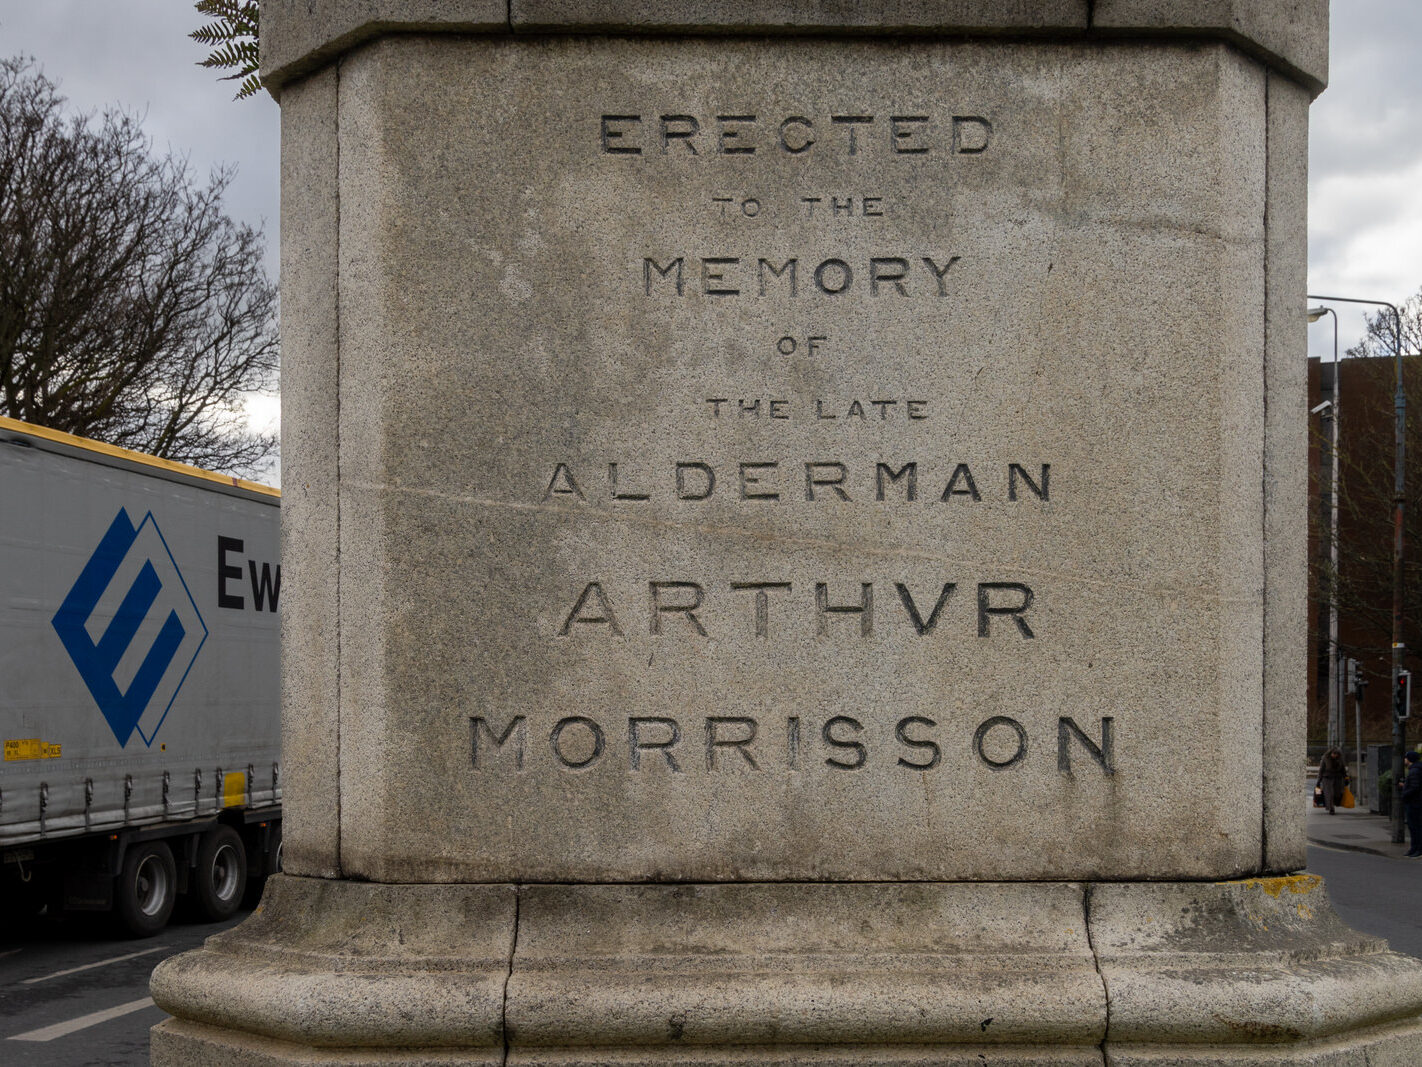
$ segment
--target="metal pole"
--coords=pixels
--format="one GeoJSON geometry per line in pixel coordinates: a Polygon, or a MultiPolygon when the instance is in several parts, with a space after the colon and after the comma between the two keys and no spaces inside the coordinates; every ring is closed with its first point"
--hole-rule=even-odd
{"type": "Polygon", "coordinates": [[[1347,744],[1348,728],[1344,726],[1348,710],[1342,699],[1342,671],[1338,670],[1338,510],[1338,438],[1342,416],[1342,367],[1338,366],[1338,313],[1330,307],[1328,312],[1334,321],[1334,390],[1328,426],[1328,517],[1328,675],[1332,684],[1330,713],[1338,711],[1338,737],[1342,743],[1347,744]]]}
{"type": "Polygon", "coordinates": [[[1366,783],[1363,773],[1362,754],[1361,712],[1362,704],[1361,695],[1355,690],[1354,708],[1355,712],[1355,780],[1358,786],[1358,804],[1365,808],[1368,806],[1366,783]]]}
{"type": "Polygon", "coordinates": [[[1338,594],[1339,572],[1339,542],[1338,537],[1339,515],[1339,461],[1341,370],[1338,360],[1338,322],[1336,312],[1329,308],[1334,334],[1332,405],[1330,412],[1329,441],[1330,457],[1329,526],[1330,550],[1329,600],[1329,648],[1328,665],[1330,685],[1330,717],[1336,719],[1336,728],[1341,744],[1346,744],[1345,708],[1341,695],[1342,682],[1339,669],[1339,615],[1338,594]]]}
{"type": "MultiPolygon", "coordinates": [[[[1392,689],[1395,697],[1402,665],[1403,643],[1404,520],[1405,500],[1405,434],[1406,400],[1403,382],[1400,314],[1394,306],[1396,347],[1395,432],[1393,586],[1392,651],[1391,677],[1392,689]]],[[[1393,770],[1392,841],[1398,844],[1406,839],[1401,799],[1404,751],[1406,747],[1406,720],[1393,714],[1393,770]]]]}
{"type": "Polygon", "coordinates": [[[1311,323],[1326,314],[1332,318],[1333,336],[1332,386],[1330,399],[1326,402],[1325,417],[1328,421],[1325,463],[1329,470],[1329,489],[1325,497],[1327,535],[1329,539],[1328,608],[1328,653],[1326,661],[1326,685],[1328,705],[1327,747],[1346,747],[1346,704],[1343,692],[1343,681],[1339,667],[1339,619],[1338,604],[1339,554],[1338,525],[1340,401],[1341,369],[1339,365],[1338,336],[1338,318],[1334,309],[1327,307],[1309,308],[1308,317],[1311,323]]]}
{"type": "MultiPolygon", "coordinates": [[[[1309,299],[1330,302],[1345,302],[1390,308],[1394,317],[1395,367],[1394,425],[1395,443],[1394,470],[1392,587],[1392,643],[1390,700],[1395,701],[1403,654],[1403,587],[1405,488],[1405,421],[1406,401],[1402,371],[1401,317],[1397,306],[1382,301],[1310,295],[1309,299]]],[[[1400,797],[1404,750],[1406,746],[1406,721],[1398,717],[1394,706],[1393,721],[1392,788],[1391,821],[1392,841],[1398,843],[1404,841],[1405,831],[1400,797]]]]}
{"type": "MultiPolygon", "coordinates": [[[[1330,307],[1309,307],[1308,322],[1315,323],[1327,314],[1334,325],[1334,360],[1332,364],[1332,385],[1330,398],[1314,408],[1314,414],[1321,410],[1328,423],[1328,436],[1324,442],[1324,464],[1328,469],[1328,492],[1324,495],[1324,525],[1328,532],[1328,656],[1324,663],[1324,683],[1328,693],[1328,747],[1348,745],[1348,731],[1344,726],[1345,708],[1342,696],[1342,680],[1338,675],[1338,379],[1338,313],[1330,307]]],[[[1322,380],[1322,368],[1317,376],[1322,380]]]]}

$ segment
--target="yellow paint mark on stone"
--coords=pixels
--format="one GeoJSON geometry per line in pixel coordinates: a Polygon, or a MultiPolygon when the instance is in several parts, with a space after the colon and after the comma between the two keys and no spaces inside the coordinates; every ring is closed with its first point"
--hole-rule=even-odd
{"type": "Polygon", "coordinates": [[[1287,890],[1290,894],[1308,894],[1316,890],[1322,883],[1321,876],[1306,874],[1258,879],[1245,879],[1232,882],[1221,882],[1216,885],[1239,885],[1249,888],[1258,888],[1270,896],[1277,899],[1287,890]]]}

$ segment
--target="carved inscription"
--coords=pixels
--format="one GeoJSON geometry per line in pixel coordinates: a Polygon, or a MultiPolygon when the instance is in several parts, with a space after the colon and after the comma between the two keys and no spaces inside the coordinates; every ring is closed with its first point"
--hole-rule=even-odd
{"type": "Polygon", "coordinates": [[[694,460],[679,461],[660,471],[614,462],[601,469],[558,462],[543,490],[542,500],[586,501],[600,499],[621,503],[643,503],[659,500],[702,502],[718,495],[743,501],[819,503],[847,502],[944,504],[959,501],[982,502],[985,495],[1012,503],[1051,500],[1051,464],[1011,464],[988,475],[975,475],[967,463],[921,467],[917,461],[879,461],[870,466],[852,467],[843,460],[827,459],[793,463],[767,459],[715,464],[694,460]]]}
{"type": "MultiPolygon", "coordinates": [[[[800,209],[793,214],[806,219],[873,219],[889,217],[893,212],[883,195],[846,194],[832,195],[800,196],[795,202],[800,209]]],[[[710,202],[718,208],[717,213],[721,219],[760,219],[766,208],[766,201],[759,196],[730,196],[713,196],[710,202]]]]}
{"type": "MultiPolygon", "coordinates": [[[[705,620],[714,601],[722,600],[743,619],[738,632],[760,638],[801,632],[808,627],[820,638],[839,632],[866,638],[875,637],[877,617],[882,637],[885,625],[921,638],[932,634],[953,598],[957,582],[943,582],[940,589],[915,594],[905,582],[889,582],[898,610],[875,610],[875,582],[813,582],[811,591],[784,580],[734,580],[718,583],[683,579],[647,581],[642,598],[604,581],[588,581],[574,595],[557,633],[560,638],[587,631],[621,639],[635,617],[637,631],[653,635],[710,636],[705,620]],[[772,599],[781,618],[794,620],[772,626],[772,599]]],[[[1037,594],[1022,581],[976,582],[971,606],[952,612],[962,626],[973,626],[978,639],[1011,634],[1028,641],[1036,637],[1031,616],[1037,594]]]]}
{"type": "MultiPolygon", "coordinates": [[[[768,419],[785,421],[797,418],[811,418],[817,422],[842,421],[847,424],[855,422],[923,421],[929,418],[928,401],[920,399],[851,399],[847,401],[821,398],[800,403],[793,399],[729,397],[710,397],[705,400],[712,418],[740,419],[764,417],[768,419]]],[[[824,339],[811,337],[811,342],[824,339]]],[[[812,353],[815,347],[812,343],[809,348],[812,353]]]]}
{"type": "Polygon", "coordinates": [[[545,766],[568,772],[618,768],[629,773],[690,774],[800,772],[856,772],[877,766],[896,773],[928,773],[947,765],[959,768],[964,757],[993,771],[1011,771],[1034,758],[1049,759],[1063,778],[1087,774],[1106,780],[1115,776],[1115,718],[1101,717],[1095,731],[1068,715],[1059,716],[1054,738],[1033,740],[1023,722],[1008,715],[994,715],[966,730],[925,715],[908,715],[881,729],[855,715],[839,714],[824,717],[743,715],[593,717],[578,714],[563,716],[534,728],[526,715],[517,714],[497,723],[482,715],[471,716],[471,760],[474,770],[520,772],[545,766]]]}
{"type": "Polygon", "coordinates": [[[691,292],[710,297],[744,297],[797,300],[802,297],[836,297],[847,294],[872,297],[947,297],[950,292],[950,272],[962,257],[941,253],[926,254],[906,252],[866,257],[840,256],[788,256],[664,254],[644,257],[641,264],[641,285],[645,295],[685,297],[691,292]]]}
{"type": "MultiPolygon", "coordinates": [[[[904,236],[918,209],[912,192],[927,175],[940,184],[999,148],[991,118],[968,109],[943,115],[909,104],[883,109],[795,110],[603,107],[590,125],[600,165],[619,175],[653,167],[689,176],[684,237],[658,225],[643,246],[626,249],[625,293],[641,309],[743,308],[746,320],[764,324],[781,307],[787,315],[744,343],[772,373],[693,386],[656,416],[735,449],[729,455],[691,443],[681,458],[650,459],[633,448],[609,455],[581,440],[531,474],[527,499],[542,506],[681,519],[697,505],[724,522],[728,513],[767,517],[766,508],[797,507],[809,525],[821,509],[932,507],[964,519],[1009,507],[1024,525],[1069,503],[1079,484],[1039,455],[952,456],[940,431],[963,402],[909,378],[885,388],[799,372],[789,380],[816,381],[802,392],[784,385],[781,368],[827,368],[880,358],[895,361],[848,325],[885,314],[942,316],[953,300],[976,299],[967,248],[955,248],[938,215],[920,239],[904,236]],[[816,175],[815,159],[834,164],[816,175]]],[[[728,702],[691,710],[635,705],[618,713],[595,707],[470,716],[471,760],[475,772],[657,775],[673,780],[692,775],[930,775],[965,767],[1005,777],[1026,768],[1108,784],[1117,772],[1115,717],[1059,714],[1052,733],[1041,737],[1041,718],[1013,709],[1011,687],[999,684],[999,714],[966,716],[926,704],[880,712],[847,705],[767,713],[728,702]]],[[[700,656],[768,641],[827,654],[855,645],[927,649],[933,641],[1029,658],[1052,634],[1051,604],[1021,574],[942,574],[927,580],[833,570],[793,578],[774,564],[724,573],[653,562],[641,573],[571,573],[541,614],[544,634],[573,657],[639,641],[700,656]]]]}
{"type": "Polygon", "coordinates": [[[906,160],[951,156],[976,156],[988,151],[993,139],[993,126],[987,117],[967,114],[943,116],[910,113],[884,114],[860,112],[832,114],[767,115],[758,113],[717,113],[712,115],[685,113],[602,113],[597,129],[599,151],[611,156],[652,158],[676,155],[693,158],[765,154],[804,155],[883,156],[906,160]]]}

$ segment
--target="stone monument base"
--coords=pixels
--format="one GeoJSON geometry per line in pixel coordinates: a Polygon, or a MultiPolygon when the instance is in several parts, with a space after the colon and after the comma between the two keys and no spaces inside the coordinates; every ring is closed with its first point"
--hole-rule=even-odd
{"type": "Polygon", "coordinates": [[[152,1062],[157,1065],[292,1064],[760,1065],[765,1064],[1061,1065],[1350,1064],[1413,1064],[1422,1050],[1422,964],[1344,926],[1331,908],[1319,878],[1300,875],[1215,883],[917,883],[654,885],[388,885],[281,876],[270,879],[262,905],[249,921],[158,967],[152,985],[157,1004],[175,1016],[153,1031],[152,1062]]]}

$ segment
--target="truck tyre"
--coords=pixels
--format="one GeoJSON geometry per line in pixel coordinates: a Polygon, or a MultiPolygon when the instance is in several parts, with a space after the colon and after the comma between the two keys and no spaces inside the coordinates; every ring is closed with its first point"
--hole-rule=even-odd
{"type": "Polygon", "coordinates": [[[253,908],[258,906],[264,891],[265,883],[270,876],[281,872],[282,839],[281,822],[276,822],[272,827],[264,850],[249,858],[248,881],[243,903],[244,907],[253,908]]]}
{"type": "Polygon", "coordinates": [[[245,847],[239,835],[230,826],[218,825],[203,835],[198,850],[191,895],[198,914],[209,921],[225,920],[235,913],[242,901],[247,879],[247,861],[245,847]]]}
{"type": "Polygon", "coordinates": [[[164,929],[172,913],[176,898],[176,870],[172,853],[166,841],[156,840],[136,843],[128,849],[115,888],[115,915],[120,925],[135,937],[153,937],[164,929]]]}

